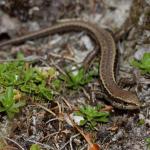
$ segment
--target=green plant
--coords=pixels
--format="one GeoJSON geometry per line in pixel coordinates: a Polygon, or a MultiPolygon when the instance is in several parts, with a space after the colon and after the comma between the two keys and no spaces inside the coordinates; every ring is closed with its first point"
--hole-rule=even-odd
{"type": "MultiPolygon", "coordinates": [[[[47,71],[41,71],[36,68],[34,68],[29,65],[27,68],[25,62],[21,61],[16,61],[18,62],[14,62],[8,63],[0,64],[0,82],[1,86],[6,87],[10,86],[14,86],[24,92],[35,95],[39,96],[42,98],[50,100],[52,99],[53,95],[52,89],[48,88],[45,81],[48,80],[49,76],[51,78],[53,78],[56,71],[54,69],[50,69],[47,71]]],[[[55,81],[55,79],[52,80],[55,81]]],[[[53,88],[53,83],[52,86],[53,88]]]]}
{"type": "Polygon", "coordinates": [[[136,59],[132,60],[131,64],[136,67],[140,69],[142,72],[142,73],[146,74],[144,73],[150,73],[150,53],[144,53],[144,54],[141,60],[140,61],[134,60],[136,59]]]}
{"type": "Polygon", "coordinates": [[[22,83],[23,82],[25,81],[22,81],[23,75],[25,68],[24,63],[19,61],[20,62],[16,62],[8,63],[0,64],[0,84],[5,86],[9,86],[18,85],[22,83]]]}
{"type": "Polygon", "coordinates": [[[145,139],[145,143],[146,142],[149,149],[150,149],[150,137],[149,137],[145,139]]]}
{"type": "Polygon", "coordinates": [[[5,92],[4,93],[0,95],[0,112],[6,112],[9,118],[11,118],[15,115],[14,114],[19,112],[19,108],[25,105],[25,102],[21,101],[16,102],[14,98],[14,96],[13,87],[7,87],[5,92]]]}
{"type": "Polygon", "coordinates": [[[30,148],[30,150],[41,150],[40,146],[37,144],[32,144],[30,148]]]}
{"type": "Polygon", "coordinates": [[[38,86],[39,91],[39,95],[40,95],[44,98],[48,100],[52,100],[53,96],[53,92],[47,88],[46,89],[46,84],[47,83],[43,82],[38,86]]]}
{"type": "Polygon", "coordinates": [[[47,100],[52,100],[53,96],[52,90],[47,87],[46,86],[45,82],[44,81],[37,85],[35,82],[31,81],[27,84],[25,84],[20,86],[20,90],[27,93],[39,96],[42,98],[46,99],[47,100]]]}
{"type": "Polygon", "coordinates": [[[145,124],[145,120],[144,119],[140,119],[138,122],[138,125],[144,125],[145,124]]]}
{"type": "Polygon", "coordinates": [[[54,91],[59,89],[61,87],[60,85],[61,81],[60,80],[56,78],[57,74],[56,69],[52,68],[46,68],[46,69],[41,67],[37,68],[33,68],[32,66],[33,65],[28,62],[27,63],[23,61],[24,57],[22,53],[18,53],[17,60],[19,61],[8,62],[1,64],[0,65],[0,88],[2,89],[6,89],[7,90],[2,91],[0,97],[0,112],[6,112],[9,117],[11,118],[15,115],[14,114],[18,112],[20,107],[24,105],[24,102],[16,102],[14,96],[14,92],[12,92],[16,89],[20,92],[24,92],[24,96],[29,95],[35,99],[35,97],[39,100],[52,100],[53,96],[55,92],[54,91]]]}
{"type": "Polygon", "coordinates": [[[65,81],[66,81],[68,87],[72,89],[77,89],[81,87],[82,86],[83,86],[88,83],[94,78],[92,77],[98,73],[94,70],[93,71],[89,71],[87,74],[83,68],[79,68],[81,69],[73,71],[69,70],[67,72],[67,76],[62,75],[60,78],[65,81]]]}
{"type": "Polygon", "coordinates": [[[87,105],[82,107],[81,107],[79,111],[75,113],[76,115],[81,116],[85,119],[83,120],[81,120],[80,123],[81,126],[86,125],[89,127],[94,128],[97,124],[99,122],[104,123],[108,122],[108,117],[110,116],[109,112],[107,112],[101,111],[102,106],[98,106],[100,105],[93,107],[89,105],[87,105]]]}

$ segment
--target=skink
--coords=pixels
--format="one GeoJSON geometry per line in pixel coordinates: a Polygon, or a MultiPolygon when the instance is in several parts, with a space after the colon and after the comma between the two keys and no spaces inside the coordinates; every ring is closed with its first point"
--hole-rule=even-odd
{"type": "Polygon", "coordinates": [[[114,40],[110,33],[94,24],[89,22],[77,20],[72,20],[70,21],[66,21],[62,22],[50,27],[23,36],[10,40],[0,43],[0,47],[10,44],[18,44],[27,40],[30,40],[43,37],[49,35],[49,34],[62,33],[74,31],[81,31],[83,30],[87,32],[94,41],[95,41],[99,48],[100,63],[99,70],[99,77],[103,87],[105,91],[109,98],[105,100],[107,100],[115,107],[121,109],[125,109],[130,110],[139,109],[140,107],[140,103],[138,98],[136,94],[122,89],[118,86],[115,79],[114,72],[116,57],[116,49],[114,40]]]}

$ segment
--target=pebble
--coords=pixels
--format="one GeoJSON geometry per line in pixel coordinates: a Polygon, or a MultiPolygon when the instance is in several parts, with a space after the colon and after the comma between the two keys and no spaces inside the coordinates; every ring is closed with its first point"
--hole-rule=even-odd
{"type": "Polygon", "coordinates": [[[112,139],[113,142],[114,140],[114,142],[121,138],[122,136],[123,138],[123,133],[125,132],[121,129],[120,129],[117,134],[116,133],[112,139]]]}
{"type": "Polygon", "coordinates": [[[145,118],[146,117],[142,114],[139,114],[139,118],[140,120],[144,120],[145,118]]]}
{"type": "Polygon", "coordinates": [[[18,20],[14,18],[8,16],[8,15],[1,13],[3,14],[0,13],[1,14],[0,19],[0,33],[9,32],[7,31],[15,32],[19,30],[18,28],[20,27],[20,24],[18,20]]]}
{"type": "MultiPolygon", "coordinates": [[[[85,36],[87,35],[81,37],[81,43],[82,43],[85,45],[86,49],[90,50],[94,49],[94,47],[89,37],[90,36],[85,36]]],[[[82,45],[83,44],[81,44],[81,45],[82,45]]]]}
{"type": "Polygon", "coordinates": [[[138,50],[135,52],[134,57],[134,58],[138,60],[142,59],[144,53],[149,52],[150,52],[150,47],[145,46],[145,48],[143,45],[142,47],[138,47],[138,50]]]}

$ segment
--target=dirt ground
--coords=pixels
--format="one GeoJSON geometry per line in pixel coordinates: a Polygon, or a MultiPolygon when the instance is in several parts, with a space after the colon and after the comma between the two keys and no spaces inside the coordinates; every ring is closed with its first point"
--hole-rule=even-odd
{"type": "MultiPolygon", "coordinates": [[[[123,77],[131,78],[134,76],[136,80],[136,85],[129,87],[125,87],[127,90],[136,91],[137,94],[143,107],[138,111],[123,111],[112,108],[110,114],[109,122],[104,124],[100,123],[96,126],[94,130],[89,130],[85,127],[78,127],[85,133],[92,135],[92,141],[100,145],[100,149],[105,150],[148,150],[149,146],[145,139],[150,138],[150,76],[141,74],[140,70],[130,65],[130,60],[134,58],[139,60],[145,52],[150,53],[150,0],[104,0],[49,0],[0,0],[0,41],[5,40],[12,39],[19,36],[51,26],[59,22],[70,19],[79,19],[89,21],[110,31],[115,39],[118,52],[118,70],[117,81],[123,77]]],[[[27,103],[13,119],[9,120],[5,114],[0,114],[0,137],[5,146],[1,150],[11,149],[14,150],[29,150],[32,144],[39,144],[42,150],[88,150],[88,143],[76,128],[69,124],[65,115],[72,113],[71,108],[75,109],[82,105],[88,104],[94,106],[101,103],[111,105],[98,97],[92,92],[93,88],[99,89],[99,79],[97,76],[93,81],[80,89],[72,91],[65,88],[54,97],[53,101],[45,101],[35,102],[32,98],[28,97],[27,103]]],[[[33,59],[38,58],[36,66],[41,67],[48,67],[55,66],[60,72],[64,70],[64,66],[69,66],[73,64],[81,64],[86,56],[90,52],[95,48],[95,44],[89,36],[85,32],[81,31],[76,33],[56,34],[17,45],[4,47],[0,48],[0,60],[15,59],[18,51],[22,51],[25,57],[33,59]]],[[[97,57],[95,63],[99,58],[97,57]]]]}

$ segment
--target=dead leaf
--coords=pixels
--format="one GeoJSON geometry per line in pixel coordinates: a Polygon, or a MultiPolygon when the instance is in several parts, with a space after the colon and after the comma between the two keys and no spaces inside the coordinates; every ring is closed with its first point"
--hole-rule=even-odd
{"type": "Polygon", "coordinates": [[[91,145],[90,145],[88,149],[89,150],[101,150],[99,145],[95,143],[91,145]]]}

